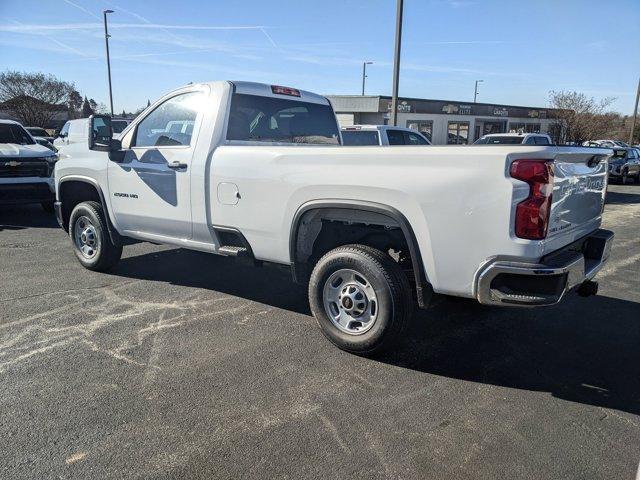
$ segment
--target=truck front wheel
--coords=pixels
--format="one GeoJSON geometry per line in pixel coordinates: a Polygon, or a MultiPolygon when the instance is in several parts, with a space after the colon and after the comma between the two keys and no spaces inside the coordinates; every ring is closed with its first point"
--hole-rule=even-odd
{"type": "Polygon", "coordinates": [[[115,265],[120,259],[122,252],[122,247],[113,243],[108,232],[105,213],[100,202],[88,201],[78,204],[72,211],[69,223],[69,232],[75,253],[80,262],[85,268],[96,271],[106,271],[115,265]]]}
{"type": "Polygon", "coordinates": [[[400,267],[392,258],[381,251],[364,245],[347,245],[332,250],[322,257],[313,269],[309,284],[309,296],[311,309],[324,335],[339,348],[352,353],[367,355],[378,353],[394,345],[400,337],[413,311],[411,303],[411,291],[408,279],[400,267]]]}

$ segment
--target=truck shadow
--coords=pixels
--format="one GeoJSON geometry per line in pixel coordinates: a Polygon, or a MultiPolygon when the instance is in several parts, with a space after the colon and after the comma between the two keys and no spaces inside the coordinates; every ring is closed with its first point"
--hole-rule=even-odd
{"type": "Polygon", "coordinates": [[[640,203],[640,194],[636,193],[629,193],[617,191],[608,191],[606,198],[606,204],[631,204],[640,203]]]}
{"type": "MultiPolygon", "coordinates": [[[[398,348],[373,360],[421,372],[503,387],[545,392],[565,400],[640,414],[640,323],[637,319],[640,303],[603,296],[581,298],[571,294],[560,305],[537,309],[513,309],[484,307],[471,300],[437,297],[429,310],[417,312],[398,348]]],[[[233,259],[177,249],[123,259],[112,273],[126,277],[168,282],[172,284],[213,290],[310,316],[305,288],[292,283],[287,272],[275,269],[241,266],[233,259]]]]}
{"type": "Polygon", "coordinates": [[[43,210],[40,205],[4,205],[0,207],[0,232],[4,230],[20,230],[28,228],[60,228],[53,213],[48,213],[43,210]]]}
{"type": "Polygon", "coordinates": [[[167,282],[171,284],[216,291],[303,314],[310,315],[305,287],[294,284],[291,280],[290,271],[273,268],[257,268],[251,265],[246,265],[233,258],[228,258],[190,250],[172,249],[122,259],[110,273],[116,275],[139,279],[167,282]]]}
{"type": "Polygon", "coordinates": [[[584,298],[571,294],[560,305],[538,309],[509,309],[484,307],[471,300],[441,298],[431,310],[419,312],[399,349],[378,360],[398,366],[437,375],[498,386],[551,393],[555,397],[574,402],[640,414],[640,323],[638,319],[640,303],[603,296],[584,298]]]}

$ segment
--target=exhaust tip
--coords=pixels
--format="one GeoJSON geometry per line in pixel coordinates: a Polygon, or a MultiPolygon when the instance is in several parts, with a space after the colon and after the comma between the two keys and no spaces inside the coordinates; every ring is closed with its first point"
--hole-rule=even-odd
{"type": "Polygon", "coordinates": [[[587,280],[578,287],[576,291],[579,296],[583,297],[587,297],[598,294],[598,282],[589,280],[587,280]]]}

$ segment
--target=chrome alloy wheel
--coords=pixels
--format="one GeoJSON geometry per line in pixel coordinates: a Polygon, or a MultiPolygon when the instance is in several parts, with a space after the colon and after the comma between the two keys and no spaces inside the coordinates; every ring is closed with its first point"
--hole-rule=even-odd
{"type": "Polygon", "coordinates": [[[98,253],[100,246],[100,241],[95,227],[89,218],[85,216],[81,216],[76,220],[74,228],[74,242],[76,247],[86,259],[91,259],[98,253]]]}
{"type": "Polygon", "coordinates": [[[372,328],[377,318],[378,306],[375,291],[370,282],[360,273],[351,269],[342,269],[331,274],[325,283],[323,290],[323,302],[326,313],[336,327],[347,334],[356,335],[362,334],[372,328]]]}

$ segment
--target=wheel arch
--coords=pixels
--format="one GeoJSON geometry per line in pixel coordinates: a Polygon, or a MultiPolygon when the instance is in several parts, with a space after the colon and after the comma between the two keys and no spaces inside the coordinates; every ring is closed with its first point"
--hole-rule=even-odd
{"type": "MultiPolygon", "coordinates": [[[[399,228],[407,245],[411,259],[413,274],[415,281],[417,303],[422,308],[426,308],[433,293],[433,289],[427,279],[418,241],[409,221],[399,210],[391,206],[374,202],[355,200],[319,200],[306,203],[296,210],[291,226],[289,244],[289,252],[293,279],[297,282],[301,281],[305,274],[301,274],[300,247],[299,239],[303,219],[311,213],[317,212],[321,219],[323,214],[338,210],[342,211],[348,216],[350,212],[356,213],[354,221],[362,220],[361,213],[365,216],[367,224],[395,227],[399,228]]],[[[311,242],[315,241],[315,236],[311,242]]]]}
{"type": "Polygon", "coordinates": [[[111,218],[111,214],[102,189],[98,182],[94,178],[74,175],[70,175],[61,178],[57,186],[57,199],[61,204],[61,212],[63,228],[68,231],[71,213],[74,207],[83,201],[93,200],[99,202],[104,210],[107,223],[107,228],[112,242],[117,245],[121,244],[121,237],[113,225],[111,218]]]}

